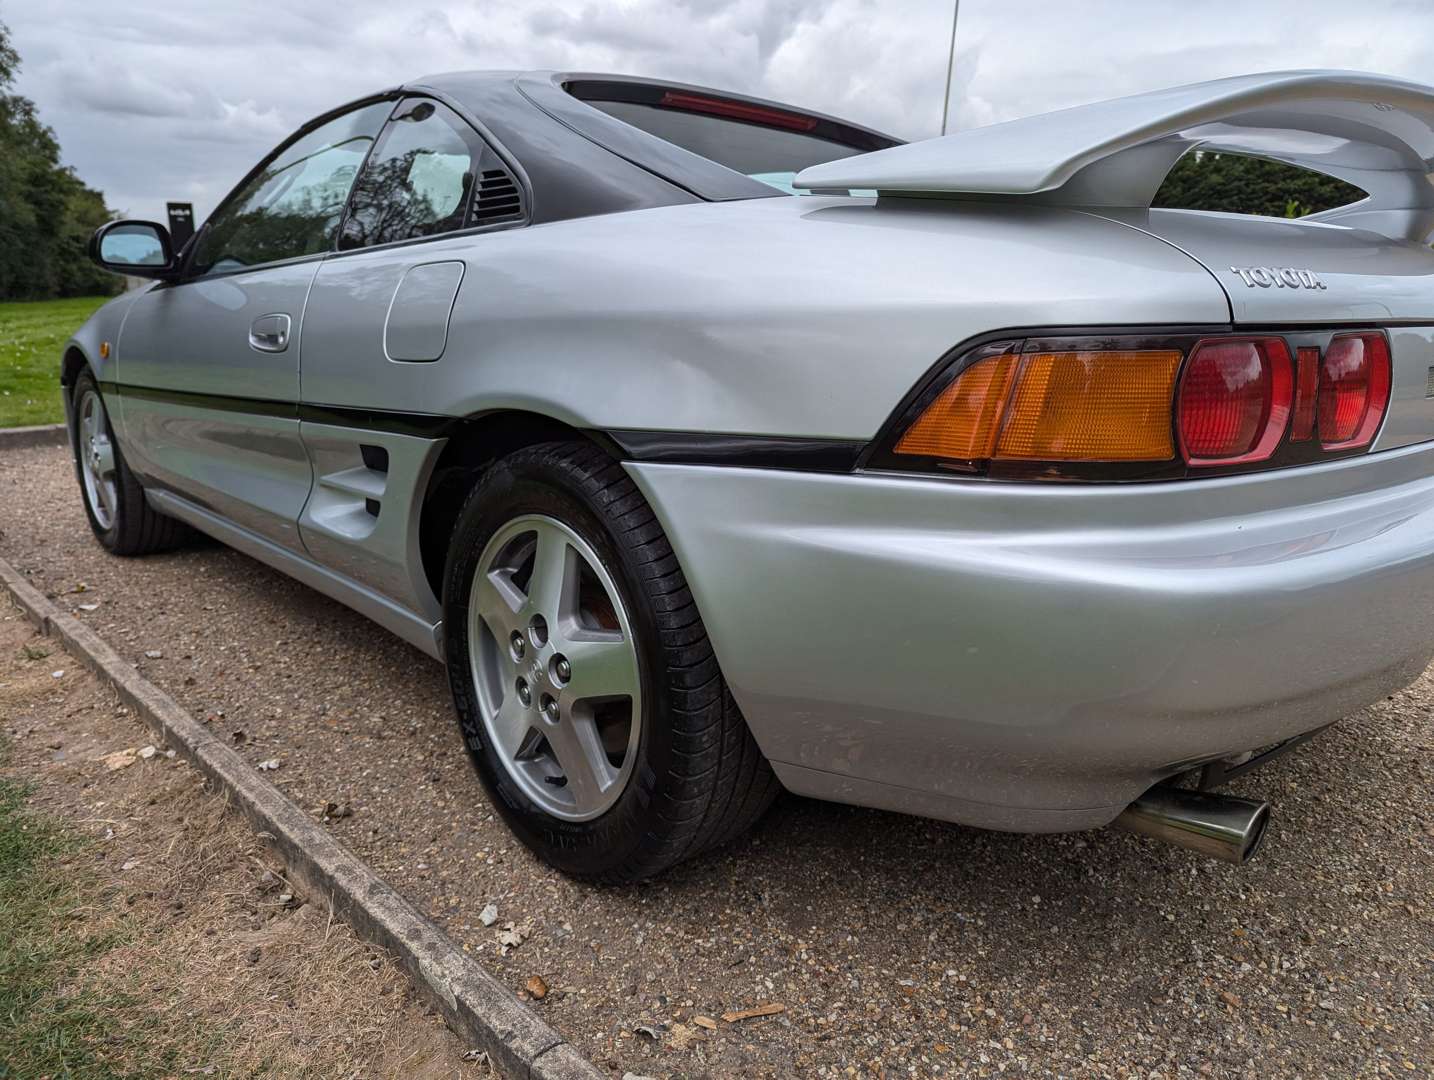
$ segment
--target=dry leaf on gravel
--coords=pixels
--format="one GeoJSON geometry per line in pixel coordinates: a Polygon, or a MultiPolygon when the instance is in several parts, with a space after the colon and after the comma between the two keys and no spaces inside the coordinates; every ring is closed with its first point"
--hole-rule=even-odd
{"type": "Polygon", "coordinates": [[[721,1018],[728,1023],[735,1023],[743,1020],[773,1015],[785,1011],[785,1005],[778,1003],[768,1003],[748,1009],[724,1013],[721,1018]]]}
{"type": "Polygon", "coordinates": [[[693,1017],[693,1022],[700,1027],[713,1031],[717,1030],[718,1026],[717,1021],[710,1017],[703,1015],[697,1015],[693,1017]]]}

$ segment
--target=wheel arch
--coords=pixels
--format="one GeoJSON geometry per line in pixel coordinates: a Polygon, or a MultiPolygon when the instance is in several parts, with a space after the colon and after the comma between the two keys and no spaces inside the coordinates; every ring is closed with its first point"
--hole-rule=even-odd
{"type": "Polygon", "coordinates": [[[61,385],[68,390],[73,387],[74,383],[82,371],[87,368],[94,369],[88,357],[78,345],[71,343],[65,350],[62,360],[60,376],[61,385]]]}
{"type": "Polygon", "coordinates": [[[623,457],[615,442],[601,431],[579,428],[545,414],[526,410],[506,409],[466,417],[450,435],[429,476],[422,503],[419,522],[419,546],[424,574],[435,596],[441,600],[443,577],[452,533],[463,503],[482,471],[494,461],[524,447],[552,441],[590,442],[600,447],[617,461],[623,457]]]}

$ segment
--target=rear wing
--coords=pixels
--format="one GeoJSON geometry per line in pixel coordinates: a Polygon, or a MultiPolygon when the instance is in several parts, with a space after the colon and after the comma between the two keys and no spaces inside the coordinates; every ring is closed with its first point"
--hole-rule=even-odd
{"type": "Polygon", "coordinates": [[[1181,155],[1192,148],[1258,155],[1332,175],[1366,191],[1368,198],[1306,219],[1353,225],[1400,239],[1426,241],[1434,230],[1434,87],[1359,72],[1291,71],[1227,78],[1075,107],[812,166],[797,175],[796,187],[822,189],[873,189],[884,195],[986,198],[1016,197],[1045,204],[1091,207],[1148,208],[1165,177],[1181,155]]]}

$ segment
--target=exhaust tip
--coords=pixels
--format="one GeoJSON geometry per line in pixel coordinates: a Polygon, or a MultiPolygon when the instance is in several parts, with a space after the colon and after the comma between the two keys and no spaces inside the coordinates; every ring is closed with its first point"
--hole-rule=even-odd
{"type": "Polygon", "coordinates": [[[1268,802],[1260,801],[1257,809],[1248,829],[1249,834],[1243,850],[1242,856],[1238,861],[1242,863],[1248,861],[1256,855],[1262,846],[1264,841],[1271,814],[1271,807],[1268,802]]]}
{"type": "Polygon", "coordinates": [[[1156,786],[1132,803],[1113,823],[1118,828],[1156,839],[1230,863],[1243,864],[1257,853],[1264,839],[1272,809],[1267,802],[1165,786],[1156,786]]]}

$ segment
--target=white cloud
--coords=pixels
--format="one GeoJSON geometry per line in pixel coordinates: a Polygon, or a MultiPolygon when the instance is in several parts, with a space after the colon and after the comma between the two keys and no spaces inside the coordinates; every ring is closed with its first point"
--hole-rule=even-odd
{"type": "MultiPolygon", "coordinates": [[[[24,61],[20,86],[60,136],[66,158],[119,209],[155,217],[169,198],[192,198],[201,216],[276,142],[306,119],[345,100],[431,72],[479,68],[603,70],[674,78],[783,100],[847,117],[910,139],[938,130],[952,10],[947,0],[477,0],[408,6],[388,0],[309,0],[281,3],[144,0],[8,0],[2,12],[24,61]]],[[[1297,67],[1361,68],[1434,82],[1434,31],[1426,4],[1407,0],[1270,2],[1139,0],[1078,5],[1037,0],[962,0],[951,127],[959,129],[1155,87],[1252,71],[1297,67]]]]}

